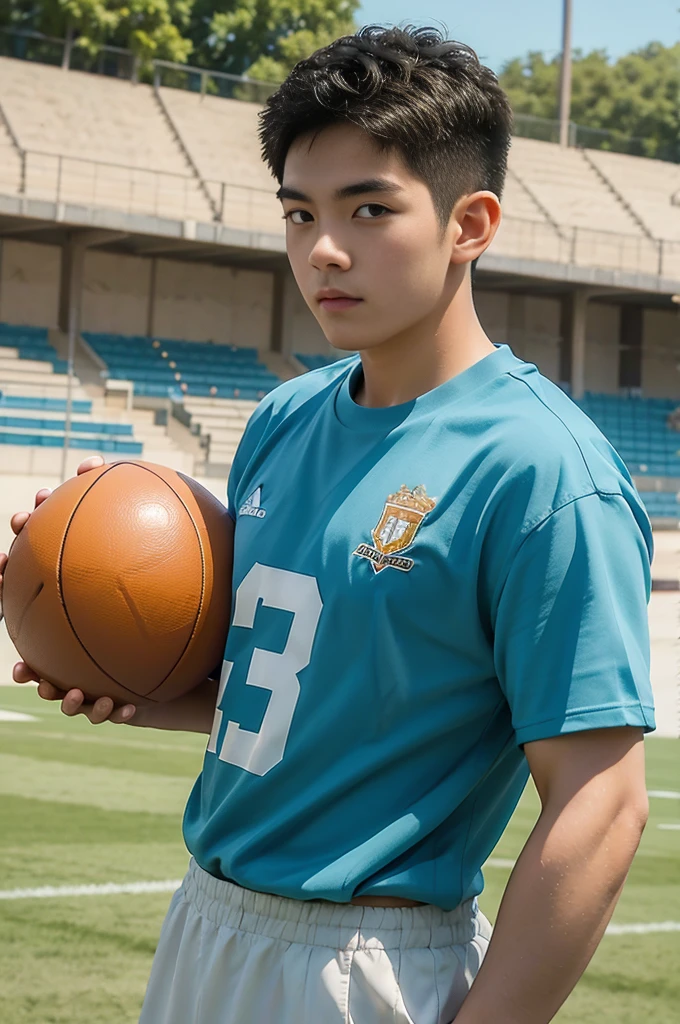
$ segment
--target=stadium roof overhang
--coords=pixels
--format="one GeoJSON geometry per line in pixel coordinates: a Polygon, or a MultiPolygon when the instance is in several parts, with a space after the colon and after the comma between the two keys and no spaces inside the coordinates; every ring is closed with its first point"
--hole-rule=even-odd
{"type": "Polygon", "coordinates": [[[668,280],[654,275],[619,270],[502,256],[488,252],[479,260],[477,284],[483,289],[550,296],[557,296],[573,292],[577,288],[583,288],[591,299],[619,304],[623,302],[636,303],[667,308],[675,308],[671,297],[680,291],[680,282],[668,280]]]}
{"type": "Polygon", "coordinates": [[[23,197],[0,195],[0,237],[63,246],[67,245],[75,237],[87,247],[148,257],[158,257],[200,261],[269,270],[287,266],[284,236],[235,229],[222,224],[180,220],[143,214],[133,214],[111,209],[23,197]]]}
{"type": "MultiPolygon", "coordinates": [[[[105,208],[19,196],[0,196],[0,237],[63,246],[76,239],[85,246],[150,258],[158,257],[263,270],[284,270],[287,266],[284,235],[238,229],[224,224],[179,220],[105,208]]],[[[584,287],[592,298],[620,303],[628,301],[674,308],[670,297],[680,291],[680,282],[667,280],[654,275],[611,269],[535,260],[487,252],[479,261],[476,285],[483,289],[558,296],[584,287]]]]}

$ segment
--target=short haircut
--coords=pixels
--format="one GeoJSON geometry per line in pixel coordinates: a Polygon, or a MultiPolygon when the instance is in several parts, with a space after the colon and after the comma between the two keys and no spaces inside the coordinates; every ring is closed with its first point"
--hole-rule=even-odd
{"type": "Polygon", "coordinates": [[[287,152],[298,136],[315,135],[333,124],[352,124],[362,129],[381,149],[397,151],[413,174],[428,186],[440,224],[447,226],[454,204],[464,195],[486,189],[502,197],[512,130],[512,110],[495,74],[480,62],[475,52],[463,43],[447,40],[436,28],[366,26],[354,35],[344,36],[299,62],[269,99],[261,114],[259,131],[264,161],[281,184],[287,152]]]}

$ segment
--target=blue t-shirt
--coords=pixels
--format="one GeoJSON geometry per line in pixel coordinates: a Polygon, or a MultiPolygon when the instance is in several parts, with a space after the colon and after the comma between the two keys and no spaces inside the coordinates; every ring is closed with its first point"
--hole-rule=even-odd
{"type": "Polygon", "coordinates": [[[481,868],[500,837],[529,777],[522,744],[567,733],[616,726],[654,727],[647,618],[652,541],[649,521],[625,466],[603,435],[567,396],[504,345],[441,386],[406,404],[387,408],[361,408],[352,397],[363,370],[355,357],[284,383],[263,401],[248,424],[229,477],[229,509],[236,522],[232,615],[214,725],[202,772],[189,799],[184,826],[187,846],[204,870],[248,888],[299,899],[349,900],[356,895],[394,895],[451,909],[483,889],[481,868]]]}

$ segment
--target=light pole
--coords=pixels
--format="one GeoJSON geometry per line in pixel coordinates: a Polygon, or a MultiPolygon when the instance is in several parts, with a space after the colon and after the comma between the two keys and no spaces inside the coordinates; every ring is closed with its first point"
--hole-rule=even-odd
{"type": "Polygon", "coordinates": [[[572,77],[572,0],[563,0],[563,31],[560,85],[560,145],[565,148],[569,146],[570,136],[572,77]]]}

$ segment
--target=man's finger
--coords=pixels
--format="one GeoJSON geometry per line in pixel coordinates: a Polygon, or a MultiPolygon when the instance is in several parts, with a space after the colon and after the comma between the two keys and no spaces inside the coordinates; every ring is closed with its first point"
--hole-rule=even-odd
{"type": "Polygon", "coordinates": [[[30,512],[20,512],[11,517],[10,524],[11,528],[14,534],[18,534],[25,525],[30,517],[30,512]]]}
{"type": "Polygon", "coordinates": [[[85,700],[84,694],[78,689],[74,688],[67,692],[62,701],[61,709],[64,714],[70,717],[79,713],[85,700]]]}
{"type": "Polygon", "coordinates": [[[80,475],[88,471],[104,465],[106,461],[100,456],[92,456],[83,461],[77,468],[77,474],[80,475]]]}
{"type": "Polygon", "coordinates": [[[0,552],[0,576],[3,572],[6,564],[9,557],[4,553],[0,552]]]}
{"type": "Polygon", "coordinates": [[[26,683],[32,681],[38,681],[38,675],[24,662],[19,662],[14,665],[13,672],[13,680],[18,683],[26,683]]]}
{"type": "Polygon", "coordinates": [[[92,724],[101,724],[109,718],[114,709],[114,703],[112,699],[107,697],[101,697],[93,704],[87,715],[92,724]]]}
{"type": "Polygon", "coordinates": [[[114,710],[108,720],[115,724],[124,724],[130,722],[136,711],[136,706],[129,704],[114,710]]]}
{"type": "Polygon", "coordinates": [[[56,687],[51,683],[45,680],[40,680],[37,689],[37,693],[42,699],[50,701],[61,701],[65,695],[64,691],[56,687]]]}
{"type": "Polygon", "coordinates": [[[50,488],[42,488],[36,493],[35,500],[35,509],[44,501],[49,497],[52,492],[50,488]]]}

